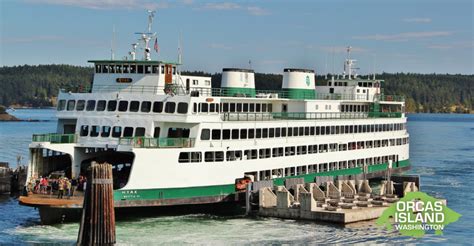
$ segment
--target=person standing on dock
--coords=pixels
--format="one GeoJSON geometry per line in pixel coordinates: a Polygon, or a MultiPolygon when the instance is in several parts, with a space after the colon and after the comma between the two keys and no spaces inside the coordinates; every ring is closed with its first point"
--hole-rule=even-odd
{"type": "Polygon", "coordinates": [[[60,178],[58,181],[58,199],[62,199],[63,198],[64,188],[64,180],[60,178]]]}

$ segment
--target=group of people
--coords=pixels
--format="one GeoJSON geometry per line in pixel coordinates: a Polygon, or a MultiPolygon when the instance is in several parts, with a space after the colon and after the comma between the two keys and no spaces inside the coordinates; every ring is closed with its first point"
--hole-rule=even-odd
{"type": "Polygon", "coordinates": [[[69,179],[66,177],[62,177],[54,179],[46,177],[42,177],[39,179],[34,179],[29,182],[27,186],[27,192],[33,192],[31,193],[41,194],[52,195],[57,193],[57,198],[61,199],[67,195],[68,200],[71,196],[74,196],[75,191],[83,191],[86,189],[87,179],[86,177],[81,175],[76,179],[69,179]]]}

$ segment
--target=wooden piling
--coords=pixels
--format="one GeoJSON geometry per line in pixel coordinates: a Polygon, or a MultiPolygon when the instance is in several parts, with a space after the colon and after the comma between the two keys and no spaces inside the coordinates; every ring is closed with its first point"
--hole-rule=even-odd
{"type": "Polygon", "coordinates": [[[106,163],[100,164],[93,162],[88,173],[87,185],[84,197],[82,216],[77,243],[79,245],[112,245],[116,243],[115,224],[115,219],[113,193],[113,188],[112,165],[106,163]]]}

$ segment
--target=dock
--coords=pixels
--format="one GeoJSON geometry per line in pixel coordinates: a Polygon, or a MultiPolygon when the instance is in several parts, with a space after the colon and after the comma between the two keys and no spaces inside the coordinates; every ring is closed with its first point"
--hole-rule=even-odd
{"type": "Polygon", "coordinates": [[[247,185],[247,191],[246,195],[247,201],[247,214],[251,214],[263,217],[272,217],[285,219],[304,220],[342,224],[346,224],[376,219],[380,217],[386,208],[399,200],[399,198],[408,192],[418,191],[419,178],[410,176],[405,178],[396,177],[397,182],[384,180],[377,191],[371,188],[368,180],[337,180],[334,182],[331,177],[316,183],[306,183],[301,179],[287,179],[284,186],[273,186],[271,182],[266,181],[254,182],[247,185]],[[396,189],[396,187],[403,188],[403,190],[396,189]]]}

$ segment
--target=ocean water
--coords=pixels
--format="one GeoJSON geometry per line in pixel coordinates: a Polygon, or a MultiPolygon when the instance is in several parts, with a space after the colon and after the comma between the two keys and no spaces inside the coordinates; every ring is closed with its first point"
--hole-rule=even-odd
{"type": "MultiPolygon", "coordinates": [[[[460,219],[445,228],[444,235],[438,236],[430,231],[425,237],[417,239],[401,236],[395,231],[391,232],[377,226],[372,222],[355,223],[345,227],[328,224],[264,218],[251,219],[241,216],[226,217],[203,214],[141,218],[130,221],[119,221],[116,227],[118,245],[144,244],[290,244],[336,243],[340,244],[359,243],[393,243],[400,244],[411,243],[434,244],[473,244],[471,239],[474,232],[474,195],[472,191],[474,170],[474,115],[422,114],[409,114],[410,151],[412,166],[412,173],[421,175],[421,190],[431,195],[448,199],[448,207],[463,215],[460,219]]],[[[78,223],[72,223],[49,226],[40,225],[39,214],[32,208],[19,206],[16,198],[0,195],[0,243],[38,244],[55,243],[73,245],[76,241],[79,227],[78,223]]],[[[11,112],[18,117],[45,120],[40,122],[0,122],[0,161],[7,161],[12,164],[16,163],[17,155],[24,156],[22,163],[27,163],[28,147],[32,133],[41,133],[54,132],[56,127],[53,110],[46,109],[38,110],[24,110],[11,112]]]]}

